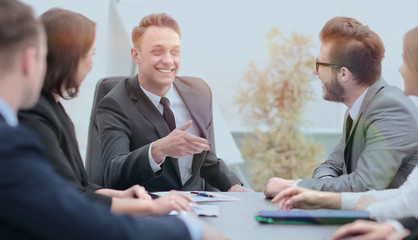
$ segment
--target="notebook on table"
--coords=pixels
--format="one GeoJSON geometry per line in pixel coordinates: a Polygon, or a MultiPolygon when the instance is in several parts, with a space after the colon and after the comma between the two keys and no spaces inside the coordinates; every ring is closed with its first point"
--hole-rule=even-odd
{"type": "Polygon", "coordinates": [[[330,210],[326,209],[312,210],[306,210],[295,209],[291,210],[282,211],[278,210],[271,210],[259,211],[257,215],[255,216],[255,220],[261,223],[301,224],[343,224],[347,223],[352,222],[358,219],[371,220],[370,215],[368,211],[342,210],[330,210]]]}

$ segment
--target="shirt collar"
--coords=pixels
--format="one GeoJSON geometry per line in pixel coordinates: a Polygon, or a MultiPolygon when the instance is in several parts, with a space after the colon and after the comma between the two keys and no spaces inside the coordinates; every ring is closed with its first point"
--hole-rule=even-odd
{"type": "MultiPolygon", "coordinates": [[[[146,95],[151,101],[157,109],[160,103],[161,97],[148,91],[145,89],[140,85],[141,88],[146,95]]],[[[174,92],[173,88],[173,84],[171,84],[169,89],[167,92],[164,96],[165,97],[170,100],[170,108],[171,106],[171,102],[173,99],[174,92]]]]}
{"type": "Polygon", "coordinates": [[[18,120],[16,114],[12,109],[6,102],[1,99],[0,100],[0,113],[3,117],[8,125],[12,127],[17,127],[18,125],[18,120]]]}
{"type": "Polygon", "coordinates": [[[349,110],[350,117],[354,120],[356,120],[359,114],[362,103],[367,92],[369,88],[367,88],[357,99],[349,110]]]}

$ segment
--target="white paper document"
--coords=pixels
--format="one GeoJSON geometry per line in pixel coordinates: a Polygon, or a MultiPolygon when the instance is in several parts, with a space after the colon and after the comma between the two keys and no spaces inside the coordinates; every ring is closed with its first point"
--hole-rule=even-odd
{"type": "MultiPolygon", "coordinates": [[[[219,206],[217,205],[205,205],[192,203],[191,205],[195,214],[199,215],[197,216],[211,217],[215,217],[219,216],[219,206]]],[[[170,212],[169,215],[178,215],[178,211],[174,210],[170,212]]]]}
{"type": "MultiPolygon", "coordinates": [[[[216,192],[195,191],[174,191],[177,193],[183,194],[187,195],[191,197],[193,201],[198,202],[216,202],[235,201],[241,201],[241,199],[233,197],[216,192]]],[[[163,196],[168,194],[171,192],[154,192],[152,193],[159,196],[163,196]]]]}
{"type": "Polygon", "coordinates": [[[195,204],[191,206],[193,206],[193,209],[198,216],[215,217],[219,216],[219,206],[217,205],[207,205],[195,204]]]}

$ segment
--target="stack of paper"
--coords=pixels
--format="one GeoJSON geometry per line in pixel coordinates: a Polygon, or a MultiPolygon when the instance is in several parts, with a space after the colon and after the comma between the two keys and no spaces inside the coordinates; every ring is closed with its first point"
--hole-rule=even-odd
{"type": "MultiPolygon", "coordinates": [[[[183,194],[187,195],[191,197],[193,201],[198,202],[215,202],[234,201],[241,201],[241,199],[229,196],[216,192],[206,192],[200,191],[196,192],[190,191],[174,191],[177,193],[183,194]]],[[[173,192],[172,191],[170,192],[154,192],[152,193],[159,196],[163,196],[173,192]]]]}

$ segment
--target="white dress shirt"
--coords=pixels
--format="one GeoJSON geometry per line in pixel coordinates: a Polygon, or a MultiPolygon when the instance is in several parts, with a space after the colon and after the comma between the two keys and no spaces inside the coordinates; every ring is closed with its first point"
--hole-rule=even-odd
{"type": "Polygon", "coordinates": [[[357,120],[360,110],[362,104],[365,96],[369,88],[367,88],[356,100],[349,110],[349,114],[350,116],[353,120],[353,127],[357,120]]]}
{"type": "MultiPolygon", "coordinates": [[[[178,92],[172,84],[167,92],[164,97],[166,97],[170,102],[170,108],[174,114],[176,126],[178,127],[184,124],[188,121],[192,119],[191,115],[183,101],[178,92]]],[[[181,179],[183,185],[192,175],[192,170],[193,154],[188,156],[178,158],[179,167],[181,179]]],[[[163,106],[164,105],[160,104],[161,97],[150,92],[146,90],[141,86],[141,88],[144,92],[161,114],[163,114],[163,106]]],[[[155,173],[161,169],[160,165],[164,162],[164,160],[159,164],[156,163],[152,157],[151,151],[153,142],[151,144],[148,153],[149,161],[150,165],[155,173]]],[[[195,123],[193,123],[189,128],[185,130],[188,133],[196,136],[200,136],[200,132],[195,123]]]]}
{"type": "Polygon", "coordinates": [[[0,100],[0,115],[2,115],[8,125],[12,127],[17,127],[18,125],[18,120],[16,114],[12,109],[6,102],[1,99],[0,100]]]}

